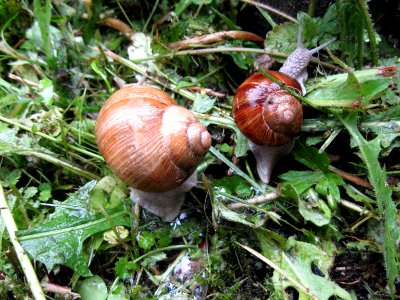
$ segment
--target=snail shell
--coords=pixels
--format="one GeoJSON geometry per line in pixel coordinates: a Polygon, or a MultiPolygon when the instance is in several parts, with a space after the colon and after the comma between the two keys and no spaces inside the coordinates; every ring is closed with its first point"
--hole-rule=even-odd
{"type": "MultiPolygon", "coordinates": [[[[261,73],[255,73],[241,84],[236,92],[233,103],[233,115],[236,123],[241,132],[250,140],[254,143],[259,145],[278,146],[289,142],[300,131],[303,118],[302,104],[279,85],[267,78],[261,73]]],[[[275,71],[266,71],[271,75],[296,92],[300,94],[301,90],[300,84],[294,79],[283,73],[275,71]]]]}
{"type": "Polygon", "coordinates": [[[97,144],[102,155],[114,174],[127,183],[132,188],[145,192],[164,192],[177,188],[192,174],[207,152],[211,144],[211,136],[193,113],[186,109],[177,105],[175,101],[166,93],[156,88],[134,85],[129,85],[112,94],[101,109],[97,118],[95,132],[97,144]]]}

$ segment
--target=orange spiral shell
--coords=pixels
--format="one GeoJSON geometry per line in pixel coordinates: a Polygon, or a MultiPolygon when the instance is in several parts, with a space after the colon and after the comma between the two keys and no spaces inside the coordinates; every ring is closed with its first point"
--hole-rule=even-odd
{"type": "MultiPolygon", "coordinates": [[[[303,118],[303,113],[301,103],[280,86],[269,79],[261,73],[255,73],[241,84],[238,88],[235,95],[233,103],[233,115],[236,123],[241,132],[249,139],[256,144],[261,145],[276,146],[284,144],[288,142],[300,131],[303,118]]],[[[300,94],[301,88],[300,84],[294,79],[283,73],[275,71],[266,71],[271,75],[296,92],[300,94]]]]}
{"type": "Polygon", "coordinates": [[[105,160],[113,172],[130,186],[141,191],[163,192],[177,187],[192,174],[207,152],[211,144],[211,136],[193,113],[186,109],[177,105],[175,101],[166,93],[156,88],[130,85],[123,88],[112,94],[100,110],[96,123],[95,134],[98,147],[105,160]]]}

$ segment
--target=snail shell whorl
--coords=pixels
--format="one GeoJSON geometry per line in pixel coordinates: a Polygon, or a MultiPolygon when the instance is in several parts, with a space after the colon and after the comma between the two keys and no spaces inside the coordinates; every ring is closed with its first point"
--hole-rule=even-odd
{"type": "MultiPolygon", "coordinates": [[[[302,106],[298,100],[287,92],[277,84],[267,78],[261,73],[256,73],[245,81],[237,90],[234,98],[233,107],[233,114],[236,123],[243,134],[254,143],[260,145],[277,146],[288,142],[300,131],[303,118],[302,106]]],[[[268,71],[268,73],[284,83],[296,92],[300,94],[301,86],[297,81],[287,75],[280,72],[268,71]]]]}
{"type": "Polygon", "coordinates": [[[105,103],[99,113],[95,131],[97,143],[101,153],[112,171],[130,186],[141,191],[163,192],[177,187],[192,174],[205,155],[211,143],[211,136],[199,122],[193,113],[183,107],[179,107],[169,95],[156,88],[141,86],[127,86],[114,93],[105,103]]]}

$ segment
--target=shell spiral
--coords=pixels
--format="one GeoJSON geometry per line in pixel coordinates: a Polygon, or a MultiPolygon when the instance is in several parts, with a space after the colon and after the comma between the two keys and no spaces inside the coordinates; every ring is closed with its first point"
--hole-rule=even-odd
{"type": "Polygon", "coordinates": [[[102,107],[97,118],[95,130],[96,142],[103,157],[113,172],[130,186],[136,189],[147,192],[163,192],[176,188],[192,174],[207,152],[211,144],[211,136],[193,113],[186,109],[177,105],[175,101],[166,93],[156,88],[141,86],[127,86],[112,94],[102,107]]]}
{"type": "MultiPolygon", "coordinates": [[[[300,131],[303,118],[303,113],[301,103],[294,97],[288,93],[280,86],[269,79],[261,73],[255,73],[241,84],[237,90],[233,102],[233,116],[238,127],[243,134],[254,143],[259,145],[276,146],[284,144],[288,142],[300,131]]],[[[283,73],[275,71],[266,71],[271,75],[299,94],[301,93],[301,86],[295,79],[283,73]]]]}

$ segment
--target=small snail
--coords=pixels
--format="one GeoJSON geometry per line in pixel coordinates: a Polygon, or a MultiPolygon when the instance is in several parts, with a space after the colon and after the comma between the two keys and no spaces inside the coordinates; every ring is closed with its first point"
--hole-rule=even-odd
{"type": "MultiPolygon", "coordinates": [[[[284,155],[289,154],[294,145],[294,137],[301,129],[303,117],[302,105],[299,101],[280,86],[269,79],[259,72],[257,72],[243,82],[237,89],[233,102],[233,115],[236,123],[241,132],[249,139],[249,146],[256,159],[257,165],[257,171],[261,180],[265,183],[269,182],[272,169],[279,158],[284,155]]],[[[288,57],[279,71],[265,71],[269,74],[280,81],[300,95],[305,95],[306,91],[304,83],[308,76],[307,71],[307,66],[313,54],[328,45],[332,40],[312,50],[306,49],[302,47],[301,36],[301,30],[299,30],[298,42],[297,49],[288,57]]]]}
{"type": "Polygon", "coordinates": [[[197,182],[195,170],[207,152],[211,144],[211,136],[192,112],[180,106],[166,93],[156,88],[137,85],[129,85],[122,88],[110,96],[101,109],[96,122],[95,133],[96,139],[99,149],[105,160],[113,172],[131,187],[131,198],[146,209],[168,221],[173,220],[178,214],[184,199],[184,193],[190,190],[197,182]]]}

